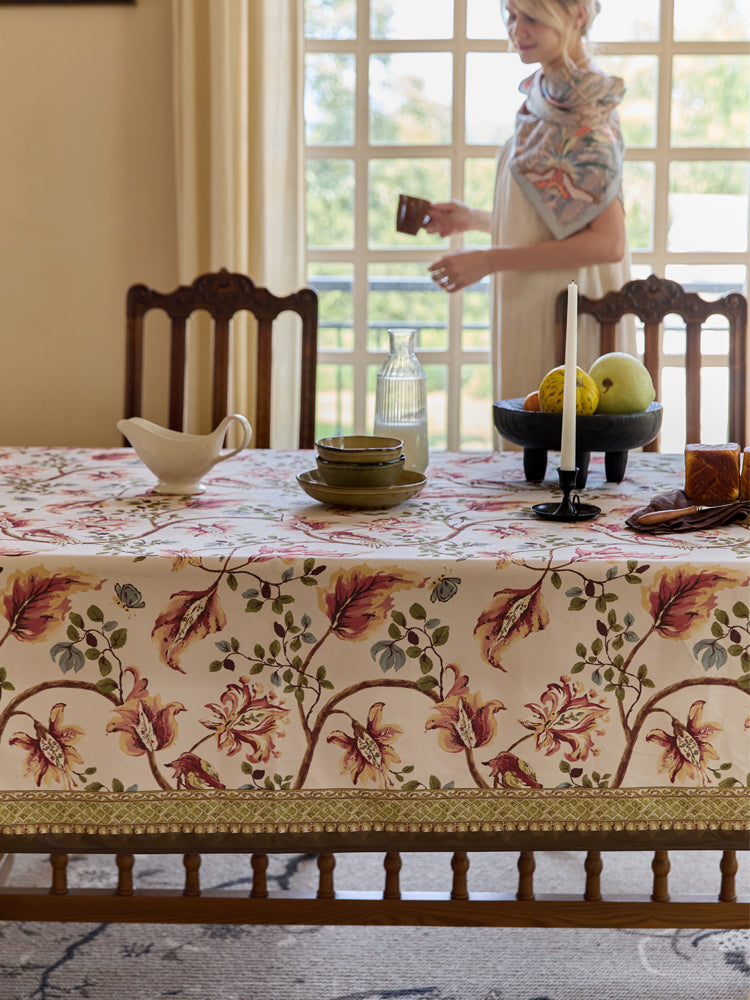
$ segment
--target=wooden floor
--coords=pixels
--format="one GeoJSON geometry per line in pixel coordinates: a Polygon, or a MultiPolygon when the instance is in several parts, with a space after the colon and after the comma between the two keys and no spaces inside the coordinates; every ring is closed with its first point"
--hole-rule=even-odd
{"type": "Polygon", "coordinates": [[[50,854],[50,883],[42,887],[17,887],[6,883],[13,856],[6,855],[0,863],[0,916],[1,920],[164,923],[281,924],[496,926],[543,927],[738,928],[750,926],[750,898],[737,898],[736,887],[737,858],[734,850],[713,851],[717,864],[716,896],[671,896],[669,884],[670,863],[668,851],[653,851],[651,885],[624,895],[603,896],[601,889],[602,858],[599,851],[586,852],[581,892],[577,895],[537,893],[534,886],[535,856],[530,850],[517,853],[518,885],[514,894],[468,892],[468,854],[459,851],[451,854],[451,892],[402,892],[400,885],[401,856],[395,852],[385,852],[383,891],[373,892],[336,891],[334,878],[335,856],[329,852],[318,854],[318,891],[297,893],[269,891],[266,884],[267,854],[251,854],[252,886],[249,893],[232,890],[202,890],[200,883],[200,854],[184,854],[184,883],[170,890],[139,888],[133,878],[134,854],[114,855],[112,889],[68,887],[66,853],[50,854]]]}

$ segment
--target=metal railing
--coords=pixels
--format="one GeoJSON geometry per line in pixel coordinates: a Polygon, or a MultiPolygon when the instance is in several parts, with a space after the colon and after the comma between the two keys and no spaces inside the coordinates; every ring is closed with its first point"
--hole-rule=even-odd
{"type": "MultiPolygon", "coordinates": [[[[408,277],[375,277],[368,278],[368,293],[379,292],[429,293],[445,295],[444,291],[428,276],[408,277]]],[[[390,319],[370,319],[367,327],[372,330],[382,330],[398,328],[408,328],[417,330],[417,342],[419,345],[419,332],[426,329],[435,330],[448,330],[448,323],[437,319],[433,321],[402,321],[390,319]]],[[[744,290],[739,284],[714,281],[696,281],[683,283],[684,290],[695,292],[703,296],[722,297],[733,292],[744,294],[744,290]]],[[[331,291],[341,291],[352,294],[354,284],[353,279],[343,276],[312,275],[308,283],[321,295],[331,291]]],[[[325,317],[325,309],[321,308],[319,320],[319,329],[336,330],[351,329],[351,322],[330,320],[325,317]]],[[[490,278],[485,278],[465,289],[468,291],[485,291],[489,294],[490,278]]],[[[462,330],[489,330],[488,323],[462,322],[462,330]]],[[[665,354],[673,365],[679,367],[680,354],[665,354]]],[[[679,331],[679,324],[668,325],[664,329],[679,331]]],[[[477,349],[477,353],[482,353],[482,349],[477,349]]]]}
{"type": "MultiPolygon", "coordinates": [[[[448,344],[448,319],[420,320],[368,319],[368,331],[378,333],[387,329],[408,327],[417,330],[417,343],[424,364],[450,366],[459,355],[461,364],[490,364],[489,322],[462,322],[462,331],[485,331],[487,347],[462,347],[458,355],[448,344]],[[424,345],[421,335],[423,331],[444,332],[446,346],[437,348],[424,345]]],[[[329,331],[328,341],[339,340],[340,346],[319,346],[319,361],[337,371],[334,383],[329,389],[335,397],[335,420],[342,424],[338,432],[344,429],[345,400],[352,392],[351,384],[347,384],[346,367],[363,363],[368,366],[377,364],[386,352],[385,340],[374,349],[369,335],[364,348],[360,345],[353,346],[344,343],[344,332],[352,330],[353,320],[335,320],[326,317],[325,301],[324,297],[320,308],[319,331],[329,331]]],[[[674,374],[662,384],[663,400],[676,415],[685,402],[681,397],[680,370],[684,368],[684,349],[680,345],[680,335],[684,336],[684,327],[676,317],[674,322],[665,322],[665,348],[662,360],[663,368],[674,374]]],[[[373,276],[368,279],[368,293],[445,294],[428,275],[420,276],[373,276]]],[[[354,280],[347,276],[313,275],[308,282],[323,297],[325,293],[335,291],[353,294],[354,280]]],[[[707,297],[722,297],[734,291],[745,293],[737,284],[716,281],[682,282],[684,288],[707,297]]],[[[726,348],[718,343],[704,343],[703,364],[721,378],[721,371],[728,368],[726,348]]],[[[489,292],[489,279],[485,278],[471,286],[471,290],[489,292]]],[[[721,338],[727,328],[721,326],[721,318],[717,316],[716,337],[721,338]]]]}

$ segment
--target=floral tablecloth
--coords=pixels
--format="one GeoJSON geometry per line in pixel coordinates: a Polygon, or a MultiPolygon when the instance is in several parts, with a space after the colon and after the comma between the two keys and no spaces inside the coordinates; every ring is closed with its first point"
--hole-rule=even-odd
{"type": "Polygon", "coordinates": [[[556,495],[555,485],[525,483],[520,454],[434,455],[422,493],[392,509],[350,510],[321,505],[303,494],[294,477],[314,465],[311,453],[248,451],[215,467],[201,496],[167,497],[150,492],[155,480],[131,450],[13,448],[0,450],[0,835],[56,832],[557,829],[747,829],[750,825],[748,729],[750,721],[750,528],[742,523],[702,532],[661,535],[633,532],[624,519],[657,492],[682,486],[682,456],[632,454],[622,484],[605,483],[601,455],[593,457],[584,499],[603,508],[597,519],[574,524],[540,520],[529,507],[556,495]]]}

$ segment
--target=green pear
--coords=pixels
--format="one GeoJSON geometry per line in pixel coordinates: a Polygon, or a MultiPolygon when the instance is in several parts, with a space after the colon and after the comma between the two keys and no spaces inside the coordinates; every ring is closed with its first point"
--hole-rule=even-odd
{"type": "Polygon", "coordinates": [[[599,391],[599,401],[596,413],[634,413],[646,410],[655,397],[655,390],[651,376],[646,368],[635,356],[622,352],[611,352],[599,357],[590,368],[589,374],[596,384],[599,391]]]}

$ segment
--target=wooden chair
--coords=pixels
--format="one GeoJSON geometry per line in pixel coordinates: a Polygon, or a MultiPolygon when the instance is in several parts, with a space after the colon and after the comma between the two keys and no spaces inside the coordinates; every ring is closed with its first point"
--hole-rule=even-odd
{"type": "MultiPolygon", "coordinates": [[[[662,322],[667,315],[676,314],[686,323],[686,443],[701,442],[700,414],[701,408],[701,336],[703,324],[710,316],[718,314],[726,317],[729,325],[729,383],[728,440],[745,446],[747,407],[747,299],[737,292],[709,302],[694,292],[686,292],[679,283],[652,275],[646,279],[630,281],[618,291],[611,291],[598,300],[579,295],[578,315],[592,315],[601,326],[600,353],[615,351],[615,330],[618,321],[626,314],[636,314],[644,324],[645,347],[643,360],[653,379],[656,390],[656,400],[660,399],[660,379],[662,363],[662,322]]],[[[556,302],[555,325],[557,364],[563,364],[567,302],[567,289],[559,294],[556,302]]],[[[645,450],[658,451],[658,440],[646,446],[645,450]]]]}
{"type": "Polygon", "coordinates": [[[235,314],[245,310],[255,315],[257,322],[257,408],[253,422],[253,442],[255,447],[270,448],[272,337],[273,322],[282,312],[291,311],[301,316],[302,330],[299,448],[314,447],[317,346],[317,294],[313,289],[305,288],[284,297],[278,297],[265,288],[258,288],[249,277],[222,269],[199,277],[190,285],[180,286],[170,293],[161,293],[140,284],[129,287],[127,298],[125,418],[141,415],[143,402],[144,366],[144,316],[152,309],[162,310],[170,319],[169,395],[168,426],[175,430],[183,430],[187,375],[187,319],[194,311],[205,310],[213,321],[212,429],[229,413],[230,356],[230,324],[235,314]]]}

